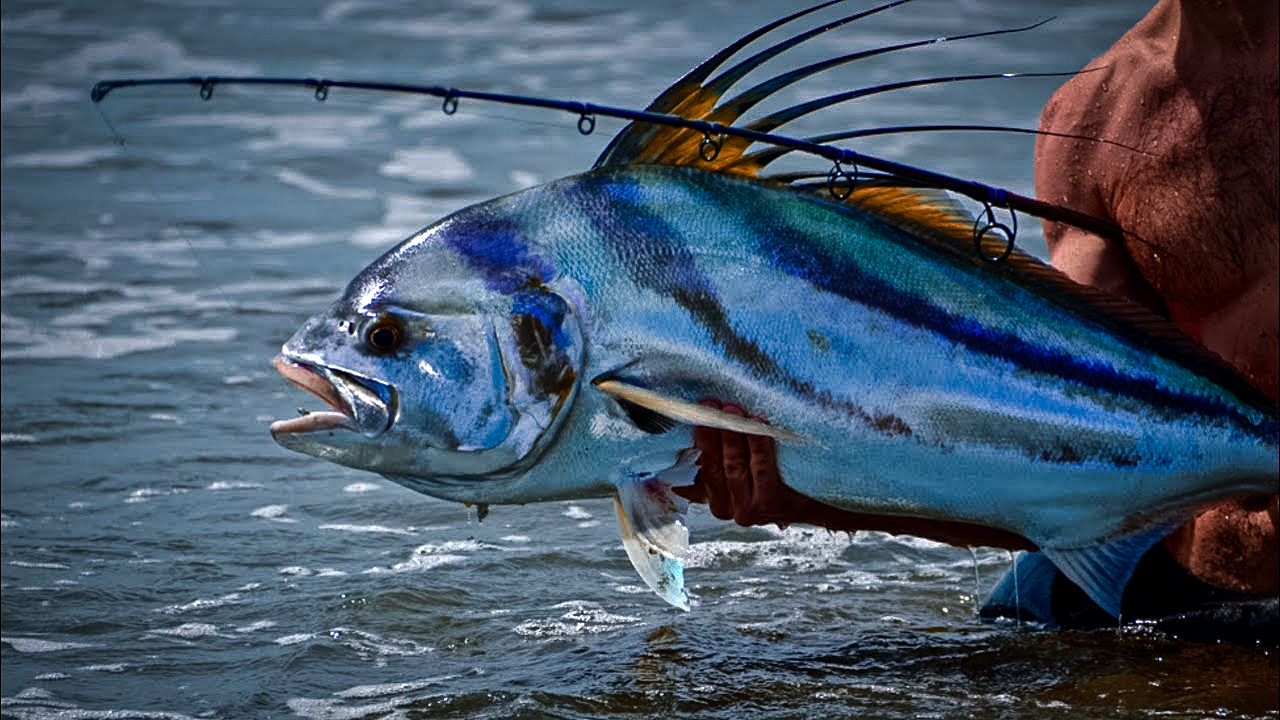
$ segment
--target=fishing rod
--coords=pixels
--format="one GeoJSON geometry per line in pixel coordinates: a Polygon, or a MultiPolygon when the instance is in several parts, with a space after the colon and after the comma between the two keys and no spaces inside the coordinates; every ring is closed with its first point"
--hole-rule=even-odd
{"type": "MultiPolygon", "coordinates": [[[[975,232],[975,245],[984,261],[999,262],[1011,254],[1016,233],[1016,211],[1053,222],[1066,223],[1120,243],[1134,236],[1115,224],[1072,209],[971,180],[943,174],[821,142],[664,113],[637,110],[585,102],[412,84],[288,77],[253,77],[192,76],[184,77],[108,80],[97,82],[91,90],[91,101],[99,104],[111,91],[123,88],[180,85],[196,86],[201,100],[210,101],[217,85],[242,85],[309,88],[317,101],[325,101],[333,88],[407,94],[442,98],[442,111],[449,115],[456,113],[461,99],[563,111],[578,115],[577,128],[584,136],[593,133],[598,116],[693,130],[704,135],[698,154],[706,161],[714,160],[724,137],[733,137],[821,157],[832,162],[828,186],[834,196],[847,197],[857,179],[858,168],[867,168],[922,186],[947,190],[982,203],[988,224],[975,232]],[[982,237],[989,231],[1004,235],[1006,248],[994,257],[981,251],[982,237]],[[1014,223],[1012,229],[994,219],[993,207],[1009,210],[1014,223]],[[836,187],[842,180],[849,191],[842,194],[836,187]]],[[[978,129],[999,130],[1003,128],[957,126],[930,126],[934,129],[978,129]]],[[[1017,77],[1016,72],[984,77],[1017,77]]],[[[1046,134],[1040,131],[1018,129],[1021,133],[1046,134]]]]}

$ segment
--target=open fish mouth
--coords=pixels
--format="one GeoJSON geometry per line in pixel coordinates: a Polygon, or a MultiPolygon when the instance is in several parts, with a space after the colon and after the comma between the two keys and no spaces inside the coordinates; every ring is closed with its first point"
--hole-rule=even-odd
{"type": "Polygon", "coordinates": [[[329,410],[302,411],[299,417],[274,421],[269,428],[273,436],[295,435],[334,430],[347,430],[371,436],[385,431],[390,425],[393,416],[394,394],[390,387],[334,369],[320,367],[278,356],[273,361],[273,366],[288,382],[310,393],[325,402],[329,410]]]}

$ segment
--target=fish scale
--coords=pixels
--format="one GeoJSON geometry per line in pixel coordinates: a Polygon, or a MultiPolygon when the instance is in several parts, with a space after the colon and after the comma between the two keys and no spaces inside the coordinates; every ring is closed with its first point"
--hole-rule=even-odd
{"type": "MultiPolygon", "coordinates": [[[[347,349],[353,368],[334,352],[322,361],[346,378],[377,377],[399,390],[398,426],[370,442],[397,446],[394,463],[382,466],[365,451],[356,463],[429,494],[472,503],[514,503],[611,495],[616,487],[663,471],[688,442],[687,432],[610,436],[597,417],[627,418],[634,399],[619,400],[590,381],[606,378],[671,401],[648,409],[677,423],[718,424],[681,414],[703,396],[730,397],[766,414],[777,428],[805,440],[779,447],[781,477],[797,491],[846,510],[977,524],[1015,533],[1031,540],[1107,607],[1116,577],[1171,525],[1216,497],[1274,491],[1277,471],[1275,417],[1177,362],[1143,346],[1143,340],[1079,318],[1083,314],[1007,279],[1017,268],[990,269],[956,259],[937,239],[913,235],[848,206],[760,183],[689,168],[642,165],[603,168],[466,209],[394,249],[354,280],[346,296],[365,299],[355,314],[372,318],[401,305],[432,316],[431,286],[476,288],[474,307],[502,335],[523,291],[550,292],[566,304],[558,325],[539,336],[551,349],[526,348],[499,361],[508,377],[521,377],[538,351],[580,359],[571,400],[544,409],[534,441],[524,434],[518,446],[479,446],[438,466],[429,453],[408,452],[416,402],[429,411],[442,389],[423,392],[404,358],[374,358],[356,341],[347,349]],[[422,268],[445,269],[424,285],[422,268]],[[829,339],[819,351],[811,340],[815,334],[829,339]],[[483,235],[501,227],[501,243],[483,235]],[[744,207],[735,222],[716,222],[744,207]],[[495,469],[489,452],[508,461],[495,469]]],[[[501,404],[497,386],[468,383],[443,392],[476,395],[466,407],[501,404]]],[[[340,453],[310,447],[311,436],[276,432],[282,444],[344,463],[340,453]]],[[[448,337],[464,357],[480,357],[476,336],[448,337]]],[[[291,340],[283,357],[311,356],[291,340]]],[[[532,405],[510,410],[516,425],[532,405]]],[[[440,312],[458,313],[453,299],[440,312]]]]}
{"type": "MultiPolygon", "coordinates": [[[[693,482],[698,466],[686,450],[692,425],[772,437],[783,482],[804,495],[851,512],[986,527],[1028,540],[1103,608],[1118,616],[1124,586],[1144,551],[1197,510],[1222,498],[1278,491],[1277,407],[1215,356],[1145,309],[1079,285],[995,236],[985,238],[942,192],[917,186],[929,173],[912,171],[905,180],[845,172],[835,189],[802,174],[763,175],[780,152],[745,153],[751,137],[712,138],[704,125],[635,121],[619,132],[590,171],[463,209],[409,238],[359,273],[339,300],[286,342],[276,366],[293,382],[336,406],[320,420],[294,419],[273,423],[272,434],[284,447],[380,474],[424,494],[479,505],[615,496],[628,556],[649,586],[670,603],[688,609],[681,568],[687,535],[672,487],[693,482]],[[708,396],[736,402],[770,419],[758,424],[698,404],[708,396]]],[[[734,123],[745,108],[831,62],[783,74],[717,106],[734,81],[789,47],[854,19],[855,14],[783,41],[710,79],[721,64],[755,38],[807,13],[803,11],[756,31],[698,67],[657,98],[649,109],[700,122],[734,123]]],[[[748,127],[773,129],[790,119],[891,85],[832,95],[783,109],[748,127]]]]}

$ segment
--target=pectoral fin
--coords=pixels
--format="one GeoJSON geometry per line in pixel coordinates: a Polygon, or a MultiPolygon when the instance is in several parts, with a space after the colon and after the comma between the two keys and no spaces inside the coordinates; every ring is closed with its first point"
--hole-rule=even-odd
{"type": "Polygon", "coordinates": [[[771,437],[779,441],[808,444],[813,442],[784,428],[760,423],[681,399],[670,397],[614,379],[594,380],[595,386],[621,403],[638,407],[680,423],[721,429],[745,434],[771,437]]]}
{"type": "Polygon", "coordinates": [[[671,487],[692,484],[698,470],[696,463],[699,453],[695,450],[684,450],[674,466],[653,475],[634,476],[618,484],[615,502],[624,548],[633,565],[646,584],[671,605],[686,611],[690,609],[683,576],[683,563],[688,547],[688,528],[683,524],[688,502],[671,492],[671,487]]]}
{"type": "Polygon", "coordinates": [[[1124,590],[1142,556],[1156,543],[1177,527],[1178,522],[1168,522],[1116,543],[1085,549],[1057,549],[1043,546],[1040,551],[1047,558],[1104,610],[1117,618],[1121,618],[1121,603],[1124,590]]]}

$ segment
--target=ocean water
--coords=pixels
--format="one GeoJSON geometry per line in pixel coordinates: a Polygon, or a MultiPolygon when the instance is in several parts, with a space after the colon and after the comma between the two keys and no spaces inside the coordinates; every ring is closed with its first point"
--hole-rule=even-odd
{"type": "MultiPolygon", "coordinates": [[[[0,716],[19,719],[360,718],[1132,718],[1277,717],[1279,672],[1275,649],[1181,642],[1135,628],[1070,633],[975,618],[976,608],[1011,562],[1003,550],[954,548],[908,537],[740,527],[692,512],[691,613],[670,609],[642,587],[623,554],[608,501],[496,507],[482,524],[467,508],[417,495],[374,476],[292,454],[272,443],[266,425],[309,401],[272,372],[270,359],[303,319],[328,304],[361,267],[415,229],[465,205],[587,168],[620,124],[602,118],[593,136],[579,135],[572,115],[466,102],[450,117],[435,100],[334,90],[322,105],[303,90],[217,88],[207,103],[191,87],[119,90],[94,106],[88,90],[97,79],[200,74],[304,75],[431,84],[640,107],[699,60],[788,9],[767,2],[402,2],[371,0],[263,4],[232,0],[153,0],[135,3],[5,1],[1,11],[3,430],[0,716]]],[[[1149,2],[1006,3],[995,0],[919,0],[812,41],[783,66],[884,44],[1056,20],[1028,33],[929,46],[831,70],[783,93],[782,104],[861,85],[953,73],[1073,71],[1098,54],[1148,9],[1149,2]]],[[[823,113],[795,133],[911,123],[976,122],[1032,127],[1057,78],[958,84],[890,93],[823,113]]],[[[870,138],[854,148],[1031,194],[1031,140],[1009,135],[940,133],[870,138]]],[[[1020,243],[1042,253],[1035,223],[1023,219],[1020,243]]]]}

